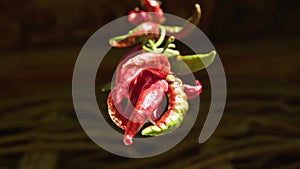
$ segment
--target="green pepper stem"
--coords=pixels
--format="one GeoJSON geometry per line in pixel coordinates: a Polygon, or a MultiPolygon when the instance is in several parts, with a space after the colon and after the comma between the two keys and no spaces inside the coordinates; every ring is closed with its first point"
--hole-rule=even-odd
{"type": "Polygon", "coordinates": [[[169,46],[169,44],[175,41],[175,37],[174,36],[170,36],[167,41],[163,48],[162,54],[163,53],[164,53],[169,46]]]}
{"type": "Polygon", "coordinates": [[[165,38],[166,33],[166,29],[164,27],[160,26],[158,27],[161,29],[161,33],[159,38],[157,42],[155,44],[156,47],[160,46],[163,42],[165,38]]]}

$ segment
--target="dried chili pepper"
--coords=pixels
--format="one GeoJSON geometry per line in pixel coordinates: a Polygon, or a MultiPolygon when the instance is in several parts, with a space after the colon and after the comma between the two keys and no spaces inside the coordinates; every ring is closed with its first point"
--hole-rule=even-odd
{"type": "Polygon", "coordinates": [[[160,3],[158,1],[154,0],[141,0],[140,3],[141,1],[142,8],[146,10],[148,15],[148,19],[151,21],[155,22],[156,23],[162,23],[164,20],[163,14],[164,15],[163,11],[160,6],[160,3]]]}
{"type": "MultiPolygon", "coordinates": [[[[198,96],[202,91],[202,84],[196,79],[195,86],[183,84],[181,80],[173,75],[173,73],[181,75],[198,71],[211,64],[217,52],[213,51],[208,54],[200,54],[184,56],[180,55],[179,51],[171,49],[177,47],[173,44],[174,38],[181,39],[189,33],[196,27],[190,23],[183,26],[166,26],[160,24],[164,21],[163,12],[158,1],[154,0],[140,0],[143,10],[136,9],[133,11],[129,12],[128,21],[134,24],[139,24],[136,28],[128,32],[128,34],[110,39],[109,43],[115,47],[126,47],[141,43],[142,44],[125,54],[117,68],[116,81],[116,85],[112,90],[107,99],[108,109],[110,117],[116,125],[125,131],[123,141],[125,145],[129,145],[133,143],[133,138],[146,122],[150,121],[153,125],[146,127],[140,134],[147,136],[156,136],[166,134],[179,127],[182,122],[185,115],[189,108],[187,99],[192,99],[198,96]],[[161,116],[162,112],[161,103],[165,93],[168,98],[168,110],[161,116]],[[124,110],[121,104],[125,96],[127,99],[127,104],[124,110]],[[170,38],[165,42],[166,35],[170,38]],[[165,43],[163,49],[161,46],[164,41],[165,43]],[[172,73],[170,66],[172,63],[172,73]]],[[[192,17],[189,21],[195,25],[199,22],[201,15],[200,5],[196,3],[194,12],[192,17]]]]}
{"type": "Polygon", "coordinates": [[[128,102],[124,111],[120,103],[118,105],[117,103],[113,101],[111,91],[110,94],[108,96],[107,102],[109,115],[113,122],[119,127],[124,130],[125,130],[128,122],[128,120],[131,114],[134,109],[134,105],[135,106],[142,88],[145,82],[146,81],[151,77],[151,73],[147,71],[144,72],[143,71],[135,81],[131,82],[130,87],[130,91],[129,95],[130,95],[128,102]]]}
{"type": "Polygon", "coordinates": [[[148,53],[144,53],[136,56],[133,58],[129,59],[126,63],[122,65],[120,77],[119,82],[115,88],[113,90],[113,97],[117,103],[120,103],[121,101],[128,93],[129,84],[139,76],[139,74],[145,70],[149,71],[155,75],[161,78],[164,78],[169,74],[170,70],[170,65],[166,56],[163,54],[148,53]]]}
{"type": "Polygon", "coordinates": [[[149,22],[144,22],[139,25],[134,29],[128,32],[128,34],[120,36],[115,37],[110,39],[109,42],[111,46],[120,48],[124,47],[128,47],[142,42],[146,40],[147,39],[158,39],[160,30],[159,25],[155,24],[157,23],[149,22]]]}
{"type": "Polygon", "coordinates": [[[164,21],[163,13],[158,2],[154,0],[141,0],[143,7],[147,9],[149,15],[146,19],[143,12],[139,15],[133,11],[129,14],[129,20],[133,23],[140,23],[136,28],[130,31],[125,35],[115,37],[110,39],[109,42],[113,47],[119,47],[117,48],[128,47],[140,43],[148,39],[158,39],[159,35],[159,31],[160,27],[165,29],[169,36],[173,36],[177,39],[181,39],[189,34],[195,27],[199,22],[201,17],[201,9],[199,4],[195,4],[195,10],[191,19],[190,20],[191,24],[187,24],[183,27],[179,26],[171,26],[159,25],[164,21]],[[147,18],[150,21],[146,22],[141,23],[141,21],[146,21],[147,18]]]}
{"type": "MultiPolygon", "coordinates": [[[[122,57],[116,69],[115,80],[116,84],[120,83],[119,82],[121,70],[122,65],[127,62],[130,58],[134,57],[138,54],[141,54],[146,52],[142,50],[141,51],[142,47],[141,45],[138,45],[136,46],[130,50],[124,55],[122,57]]],[[[101,88],[101,91],[104,92],[111,90],[112,83],[110,82],[106,84],[101,88]]]]}
{"type": "Polygon", "coordinates": [[[164,78],[168,75],[170,71],[170,67],[169,62],[167,58],[164,54],[159,54],[153,53],[147,52],[149,53],[144,53],[136,56],[133,58],[129,59],[126,63],[122,65],[121,72],[120,83],[122,83],[128,81],[128,79],[135,79],[136,75],[138,75],[139,69],[143,69],[141,71],[145,70],[149,70],[150,71],[154,74],[159,77],[164,78]]]}
{"type": "Polygon", "coordinates": [[[181,80],[177,78],[172,75],[168,75],[166,79],[169,82],[167,96],[168,96],[169,104],[168,109],[155,125],[149,126],[142,131],[142,135],[151,136],[155,136],[165,134],[174,129],[178,128],[182,121],[184,116],[188,110],[189,105],[188,107],[187,97],[184,91],[184,87],[181,80]]]}
{"type": "Polygon", "coordinates": [[[125,145],[129,145],[132,144],[132,139],[144,124],[145,123],[151,118],[153,113],[157,108],[160,104],[163,98],[164,94],[168,89],[168,83],[163,79],[161,79],[155,76],[152,76],[145,84],[142,89],[134,109],[127,124],[124,135],[124,140],[123,140],[125,145]]]}
{"type": "MultiPolygon", "coordinates": [[[[147,120],[149,120],[154,124],[159,125],[160,129],[159,134],[158,134],[157,127],[152,126],[152,130],[155,130],[155,135],[158,135],[165,133],[168,129],[165,127],[173,128],[177,128],[181,122],[186,110],[187,105],[185,97],[189,99],[193,99],[200,94],[202,90],[202,86],[198,80],[195,81],[196,85],[197,86],[183,85],[184,91],[182,89],[182,83],[177,77],[174,81],[170,74],[168,78],[170,84],[168,86],[169,89],[167,95],[168,95],[170,104],[168,110],[160,120],[160,114],[162,114],[162,110],[156,110],[160,107],[154,106],[157,108],[152,111],[152,109],[144,112],[147,113],[147,120]],[[182,115],[182,119],[180,116],[177,120],[174,120],[174,111],[182,115]],[[180,99],[181,96],[183,100],[180,99]]],[[[130,90],[131,88],[130,95],[126,108],[124,112],[121,111],[122,109],[118,103],[116,107],[114,102],[112,101],[111,94],[109,94],[108,101],[108,106],[109,114],[114,123],[119,127],[124,130],[128,130],[128,134],[132,137],[126,136],[126,138],[131,138],[137,133],[133,134],[133,133],[139,131],[135,129],[139,126],[140,128],[146,121],[139,123],[135,122],[141,120],[136,120],[137,115],[133,116],[130,116],[134,109],[138,100],[143,100],[147,103],[147,98],[143,96],[139,96],[142,90],[142,87],[145,88],[151,83],[147,80],[154,75],[146,71],[141,74],[137,80],[131,83],[130,90]],[[144,86],[145,81],[148,81],[148,85],[144,86]],[[130,124],[128,129],[127,125],[128,121],[130,124]],[[115,108],[118,106],[120,108],[115,108]],[[127,118],[130,117],[130,119],[127,118]]],[[[146,129],[142,135],[154,135],[146,132],[146,129]]],[[[160,93],[159,98],[163,97],[164,93],[160,93]]],[[[159,83],[155,86],[158,87],[159,83]]],[[[153,88],[147,91],[152,90],[153,88]]],[[[151,98],[152,100],[155,98],[151,98]]]]}
{"type": "Polygon", "coordinates": [[[117,103],[113,101],[112,96],[112,92],[110,92],[107,99],[108,111],[108,113],[113,122],[119,127],[124,130],[126,129],[126,126],[128,122],[128,120],[124,115],[123,117],[122,112],[120,112],[122,109],[121,104],[115,104],[117,103]]]}
{"type": "Polygon", "coordinates": [[[184,91],[187,96],[187,97],[189,100],[192,99],[196,98],[202,91],[202,86],[199,80],[196,80],[195,82],[195,86],[191,86],[191,85],[184,84],[184,91]]]}
{"type": "Polygon", "coordinates": [[[135,25],[141,24],[142,23],[148,20],[147,13],[143,10],[138,9],[140,8],[135,8],[134,11],[130,11],[128,14],[128,21],[135,25]]]}
{"type": "Polygon", "coordinates": [[[124,116],[128,119],[133,111],[137,101],[139,98],[140,93],[143,87],[145,82],[147,82],[149,78],[150,78],[154,75],[151,72],[147,71],[143,71],[138,77],[137,79],[132,82],[131,83],[129,87],[129,96],[126,107],[124,111],[123,116],[124,116]]]}
{"type": "Polygon", "coordinates": [[[115,77],[116,83],[120,83],[119,82],[121,71],[122,65],[128,61],[130,59],[134,57],[138,54],[141,54],[146,52],[142,50],[141,51],[142,47],[143,46],[139,45],[135,47],[130,50],[124,55],[122,57],[116,69],[116,79],[115,77]]]}

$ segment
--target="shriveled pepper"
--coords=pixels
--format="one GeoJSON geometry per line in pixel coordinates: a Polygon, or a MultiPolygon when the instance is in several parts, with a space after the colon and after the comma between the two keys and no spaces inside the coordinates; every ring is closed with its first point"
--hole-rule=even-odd
{"type": "Polygon", "coordinates": [[[170,65],[167,58],[164,54],[146,53],[137,56],[128,60],[125,64],[122,65],[120,77],[119,82],[113,90],[113,97],[117,103],[120,103],[124,97],[127,97],[128,95],[129,84],[138,77],[138,76],[142,71],[146,70],[161,78],[164,78],[169,74],[170,70],[170,65]]]}
{"type": "Polygon", "coordinates": [[[195,10],[190,20],[192,24],[188,23],[184,26],[171,26],[161,25],[164,19],[162,10],[161,10],[159,2],[155,0],[141,0],[142,6],[149,12],[146,18],[144,11],[137,12],[133,11],[129,12],[128,20],[134,24],[140,24],[136,28],[130,31],[125,35],[115,37],[110,39],[109,42],[111,46],[120,48],[132,46],[139,43],[144,42],[150,39],[155,40],[159,38],[160,29],[164,29],[169,36],[173,36],[177,39],[181,39],[186,36],[194,30],[196,25],[199,23],[201,16],[201,9],[199,4],[195,4],[195,10]]]}
{"type": "Polygon", "coordinates": [[[155,136],[165,134],[179,127],[185,115],[188,110],[189,105],[188,107],[187,97],[184,91],[184,87],[181,80],[172,75],[168,75],[166,79],[169,82],[167,96],[168,96],[169,104],[168,109],[160,119],[155,125],[149,126],[143,130],[142,131],[142,135],[151,136],[155,136]]]}
{"type": "Polygon", "coordinates": [[[120,83],[119,82],[121,71],[121,69],[123,65],[124,64],[130,59],[134,57],[138,54],[146,53],[146,52],[141,50],[142,48],[142,46],[140,45],[138,45],[136,46],[130,50],[124,55],[123,56],[116,69],[116,83],[120,83]]]}
{"type": "MultiPolygon", "coordinates": [[[[110,39],[110,44],[114,47],[125,47],[141,44],[124,55],[118,67],[115,80],[116,84],[109,95],[107,100],[109,116],[116,125],[125,131],[123,138],[124,145],[131,145],[133,142],[133,138],[139,131],[144,124],[149,121],[153,124],[143,129],[141,134],[147,136],[157,136],[169,133],[180,126],[189,108],[187,99],[193,99],[199,95],[202,91],[202,84],[196,79],[195,86],[184,84],[174,75],[183,75],[189,73],[198,71],[206,67],[213,62],[216,52],[213,51],[207,54],[199,54],[182,56],[179,51],[175,50],[176,47],[173,41],[188,35],[195,27],[190,23],[183,26],[168,26],[162,25],[164,19],[162,10],[158,1],[154,0],[141,0],[141,5],[143,10],[136,9],[130,12],[128,18],[129,22],[139,25],[127,34],[110,39]],[[161,102],[165,94],[168,98],[168,106],[167,111],[163,113],[163,108],[161,102]],[[124,108],[121,103],[126,100],[127,97],[127,105],[124,108]],[[160,46],[165,42],[164,48],[160,46]],[[164,37],[168,37],[167,42],[164,37]]],[[[201,12],[200,5],[195,3],[195,11],[192,18],[189,21],[196,25],[200,21],[201,12]]]]}
{"type": "Polygon", "coordinates": [[[129,92],[130,97],[129,98],[126,106],[123,110],[121,103],[117,104],[113,101],[111,92],[108,96],[107,102],[109,115],[113,122],[119,127],[124,130],[125,130],[130,116],[139,97],[141,90],[142,89],[145,82],[152,76],[151,72],[145,71],[144,70],[137,78],[137,79],[131,82],[129,92]]]}
{"type": "Polygon", "coordinates": [[[112,121],[119,127],[124,130],[126,129],[126,126],[128,122],[128,120],[124,115],[123,117],[122,107],[120,103],[119,104],[115,104],[117,103],[113,101],[112,96],[112,92],[110,92],[107,99],[108,111],[108,113],[112,121]]]}
{"type": "Polygon", "coordinates": [[[129,119],[130,116],[133,111],[137,101],[138,101],[139,97],[139,96],[144,85],[153,75],[151,72],[147,71],[144,71],[140,73],[140,74],[137,78],[137,79],[132,82],[131,83],[129,87],[129,96],[126,107],[124,111],[123,116],[124,116],[129,119]]]}
{"type": "Polygon", "coordinates": [[[145,123],[151,118],[153,113],[157,108],[160,104],[163,98],[164,94],[168,89],[168,83],[164,80],[166,79],[161,79],[155,76],[152,76],[145,84],[139,96],[139,98],[127,124],[124,135],[124,143],[125,145],[129,145],[133,143],[132,139],[144,124],[145,123]]]}

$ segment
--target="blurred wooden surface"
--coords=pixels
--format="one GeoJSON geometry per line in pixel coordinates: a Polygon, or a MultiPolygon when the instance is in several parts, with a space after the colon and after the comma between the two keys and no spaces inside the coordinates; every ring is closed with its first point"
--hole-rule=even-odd
{"type": "MultiPolygon", "coordinates": [[[[209,93],[201,95],[201,113],[195,125],[190,133],[181,143],[171,150],[161,155],[144,159],[130,159],[118,157],[103,150],[92,142],[84,132],[77,119],[72,104],[71,85],[73,65],[81,48],[33,50],[1,53],[0,74],[1,83],[0,122],[0,169],[22,169],[33,168],[50,169],[55,168],[62,169],[123,168],[131,169],[140,168],[146,169],[160,168],[177,169],[181,168],[194,169],[204,168],[215,169],[239,169],[262,168],[293,169],[300,168],[300,75],[299,39],[292,40],[270,40],[256,41],[234,44],[221,44],[216,46],[225,67],[228,86],[228,94],[226,108],[221,122],[213,136],[203,144],[199,144],[197,140],[206,116],[205,112],[209,107],[209,93]]],[[[204,85],[209,85],[207,79],[200,77],[201,73],[196,75],[204,85]]]]}

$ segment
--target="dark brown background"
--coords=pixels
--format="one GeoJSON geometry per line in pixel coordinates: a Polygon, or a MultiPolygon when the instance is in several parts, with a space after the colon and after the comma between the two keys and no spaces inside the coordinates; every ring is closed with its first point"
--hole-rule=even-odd
{"type": "MultiPolygon", "coordinates": [[[[300,17],[298,0],[255,0],[251,1],[231,0],[202,0],[203,17],[199,26],[212,41],[219,53],[225,69],[228,86],[228,94],[226,108],[221,122],[213,136],[205,144],[198,144],[197,140],[208,110],[210,94],[208,79],[205,70],[195,74],[206,89],[201,96],[200,114],[194,127],[187,137],[173,149],[159,156],[143,159],[130,159],[118,157],[103,150],[93,143],[86,135],[77,120],[72,103],[71,88],[72,72],[77,56],[86,40],[99,28],[109,22],[122,16],[139,4],[137,0],[83,1],[76,0],[70,1],[30,0],[26,1],[16,0],[1,0],[0,5],[0,59],[0,87],[1,91],[0,114],[0,169],[7,169],[33,169],[74,168],[82,169],[103,168],[183,168],[194,169],[199,168],[224,169],[276,168],[293,169],[300,168],[300,132],[299,119],[300,105],[299,30],[298,24],[300,17]]],[[[163,0],[163,7],[165,12],[186,18],[190,16],[195,1],[163,0]]],[[[107,67],[106,71],[111,71],[125,50],[119,50],[120,56],[111,59],[112,65],[107,67]]]]}

